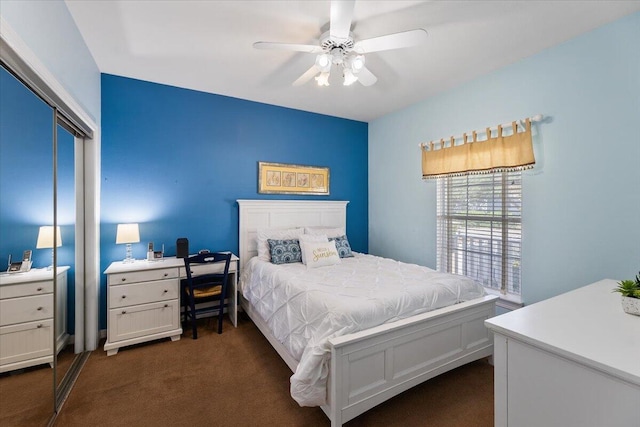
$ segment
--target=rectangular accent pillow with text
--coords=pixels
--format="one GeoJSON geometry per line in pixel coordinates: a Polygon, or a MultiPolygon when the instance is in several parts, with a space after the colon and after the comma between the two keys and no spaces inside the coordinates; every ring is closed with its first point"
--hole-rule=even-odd
{"type": "Polygon", "coordinates": [[[300,236],[299,241],[302,257],[302,263],[306,265],[306,261],[304,249],[306,243],[325,242],[325,243],[329,241],[328,237],[325,235],[318,235],[304,234],[300,236]]]}
{"type": "Polygon", "coordinates": [[[341,261],[334,241],[328,242],[305,242],[304,247],[305,259],[307,267],[313,268],[318,267],[339,264],[341,261]]]}

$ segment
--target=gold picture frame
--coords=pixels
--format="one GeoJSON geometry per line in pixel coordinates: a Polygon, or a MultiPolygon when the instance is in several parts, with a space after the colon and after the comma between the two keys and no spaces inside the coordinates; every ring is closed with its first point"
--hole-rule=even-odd
{"type": "Polygon", "coordinates": [[[259,194],[289,194],[312,195],[329,195],[329,167],[323,167],[299,165],[275,163],[259,162],[258,181],[259,194]]]}

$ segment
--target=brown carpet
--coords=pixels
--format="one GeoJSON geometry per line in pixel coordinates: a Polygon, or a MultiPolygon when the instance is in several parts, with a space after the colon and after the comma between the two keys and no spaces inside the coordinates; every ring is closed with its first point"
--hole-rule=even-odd
{"type": "MultiPolygon", "coordinates": [[[[48,363],[39,365],[0,374],[0,427],[19,427],[46,426],[53,414],[54,410],[53,371],[48,363]]],[[[62,380],[72,363],[75,357],[73,350],[73,345],[69,345],[57,355],[58,384],[62,380]]]]}
{"type": "MultiPolygon", "coordinates": [[[[223,334],[219,335],[212,331],[213,323],[200,324],[198,340],[192,340],[188,331],[180,341],[172,342],[167,339],[121,349],[117,355],[108,358],[103,350],[93,351],[55,422],[57,427],[87,426],[329,426],[329,422],[320,408],[301,408],[289,395],[290,370],[251,321],[241,315],[237,330],[225,319],[223,334]]],[[[426,382],[382,404],[346,424],[350,427],[379,425],[392,426],[493,426],[493,368],[484,359],[462,367],[426,382]]]]}

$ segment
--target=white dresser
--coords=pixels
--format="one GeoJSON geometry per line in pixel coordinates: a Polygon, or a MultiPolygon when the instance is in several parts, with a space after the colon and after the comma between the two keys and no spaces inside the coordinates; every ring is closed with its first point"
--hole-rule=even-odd
{"type": "Polygon", "coordinates": [[[52,364],[54,352],[54,313],[58,316],[55,325],[56,348],[58,352],[65,346],[68,338],[66,317],[67,279],[68,266],[57,267],[57,287],[54,302],[53,270],[35,269],[22,273],[0,273],[0,373],[46,363],[52,364]]]}
{"type": "Polygon", "coordinates": [[[509,313],[486,320],[485,324],[494,334],[495,398],[495,425],[518,427],[558,426],[565,427],[623,427],[640,426],[640,317],[624,313],[621,307],[619,294],[611,292],[616,286],[616,281],[607,279],[509,313]]]}
{"type": "MultiPolygon", "coordinates": [[[[186,276],[183,258],[168,257],[157,261],[137,260],[131,263],[113,262],[104,272],[107,276],[107,338],[104,348],[108,356],[115,355],[121,347],[168,337],[173,341],[179,340],[182,333],[181,323],[180,288],[180,280],[186,276]]],[[[238,257],[233,254],[229,270],[229,278],[231,286],[228,304],[230,317],[235,327],[237,323],[237,285],[238,257]]],[[[212,268],[220,268],[216,265],[212,268]]]]}

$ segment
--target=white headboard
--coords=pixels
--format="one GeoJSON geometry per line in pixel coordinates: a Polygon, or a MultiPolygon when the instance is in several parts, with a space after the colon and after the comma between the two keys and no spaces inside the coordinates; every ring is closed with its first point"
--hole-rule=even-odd
{"type": "Polygon", "coordinates": [[[282,200],[237,200],[239,207],[239,254],[241,270],[250,258],[257,255],[257,228],[275,228],[308,227],[318,226],[327,227],[346,227],[346,207],[349,201],[282,200]]]}

